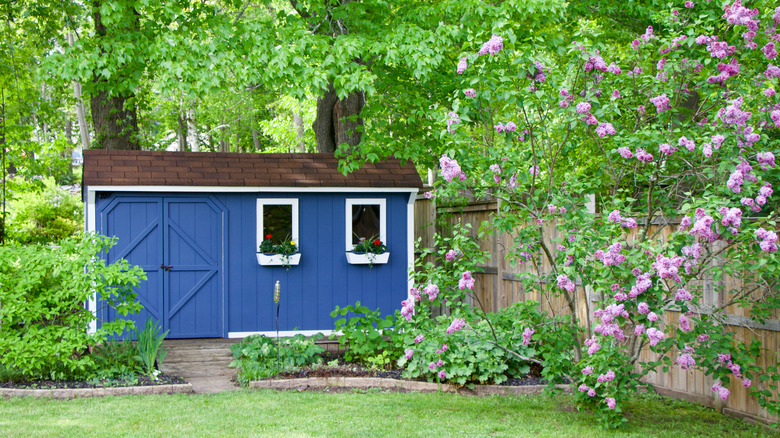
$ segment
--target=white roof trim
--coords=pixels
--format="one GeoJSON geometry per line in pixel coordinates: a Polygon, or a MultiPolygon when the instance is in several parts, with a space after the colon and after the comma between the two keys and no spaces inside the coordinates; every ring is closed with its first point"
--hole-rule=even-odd
{"type": "Polygon", "coordinates": [[[94,185],[87,186],[89,191],[137,192],[183,192],[187,193],[202,192],[243,193],[295,192],[347,193],[375,193],[379,192],[416,193],[419,188],[405,187],[277,187],[235,186],[167,186],[155,185],[151,186],[135,185],[94,185]]]}

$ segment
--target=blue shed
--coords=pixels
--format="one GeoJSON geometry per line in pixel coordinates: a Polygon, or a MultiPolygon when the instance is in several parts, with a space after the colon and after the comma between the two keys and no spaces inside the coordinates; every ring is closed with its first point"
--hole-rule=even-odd
{"type": "MultiPolygon", "coordinates": [[[[332,309],[359,301],[384,313],[393,313],[407,297],[414,260],[413,235],[413,203],[422,183],[414,165],[392,159],[372,164],[345,176],[337,171],[338,160],[330,154],[275,154],[84,150],[83,178],[87,230],[114,237],[119,241],[105,256],[109,263],[122,258],[143,268],[148,278],[137,289],[137,295],[145,310],[132,318],[141,326],[148,317],[159,322],[170,338],[243,337],[253,334],[275,334],[274,284],[281,283],[279,326],[282,335],[328,333],[333,329],[332,309]],[[259,254],[259,244],[269,235],[295,242],[300,253],[287,259],[259,254]],[[387,254],[380,257],[356,256],[350,252],[359,237],[379,239],[387,245],[387,254]]],[[[118,317],[96,297],[88,303],[100,322],[118,317]]]]}

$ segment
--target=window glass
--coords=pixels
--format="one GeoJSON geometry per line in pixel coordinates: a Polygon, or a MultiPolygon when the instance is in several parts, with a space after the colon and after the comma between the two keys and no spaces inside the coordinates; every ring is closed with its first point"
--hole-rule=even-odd
{"type": "Polygon", "coordinates": [[[357,244],[361,238],[379,238],[381,226],[380,213],[380,206],[376,204],[356,204],[352,206],[352,244],[357,244]]]}
{"type": "Polygon", "coordinates": [[[270,234],[272,236],[271,240],[275,245],[284,241],[293,239],[293,206],[288,204],[284,205],[265,204],[263,207],[263,229],[262,231],[263,237],[270,234]]]}

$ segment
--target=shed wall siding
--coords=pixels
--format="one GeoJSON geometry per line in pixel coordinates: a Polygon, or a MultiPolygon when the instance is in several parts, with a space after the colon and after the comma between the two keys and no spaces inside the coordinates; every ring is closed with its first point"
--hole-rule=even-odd
{"type": "MultiPolygon", "coordinates": [[[[383,193],[378,191],[364,194],[346,193],[307,193],[303,192],[273,193],[186,193],[187,198],[206,197],[210,195],[224,206],[227,212],[227,230],[225,246],[224,299],[226,326],[222,335],[227,337],[230,332],[276,331],[273,287],[277,280],[281,285],[279,330],[332,330],[334,321],[329,314],[337,305],[343,307],[358,301],[372,309],[379,309],[384,314],[393,313],[407,296],[408,276],[407,207],[408,193],[383,193]],[[263,197],[274,198],[295,198],[299,199],[300,225],[299,247],[302,255],[300,264],[289,269],[258,265],[256,257],[256,200],[263,197]],[[345,203],[347,198],[378,198],[387,198],[387,245],[391,255],[387,265],[348,265],[344,251],[345,229],[345,203]]],[[[98,214],[114,199],[122,197],[147,198],[152,202],[165,198],[173,198],[186,196],[178,193],[146,193],[126,192],[95,200],[98,214]]]]}

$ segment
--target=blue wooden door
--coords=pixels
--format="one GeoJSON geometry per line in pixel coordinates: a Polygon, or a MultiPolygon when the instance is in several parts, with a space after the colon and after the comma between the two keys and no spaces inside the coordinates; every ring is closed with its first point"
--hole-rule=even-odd
{"type": "Polygon", "coordinates": [[[223,331],[223,272],[222,267],[224,219],[224,213],[213,201],[200,198],[165,198],[164,203],[164,219],[165,235],[163,249],[164,269],[165,309],[163,327],[170,330],[169,337],[189,338],[204,337],[220,337],[223,331]]]}
{"type": "Polygon", "coordinates": [[[201,197],[186,198],[170,197],[128,197],[120,196],[113,199],[101,212],[101,233],[118,238],[118,244],[108,252],[107,261],[112,262],[124,258],[145,270],[147,277],[136,290],[137,296],[144,309],[139,315],[119,316],[108,306],[102,314],[109,319],[120,317],[134,320],[137,327],[142,328],[149,317],[158,322],[168,333],[167,338],[221,337],[224,333],[224,270],[223,266],[226,211],[212,199],[201,197]]]}

